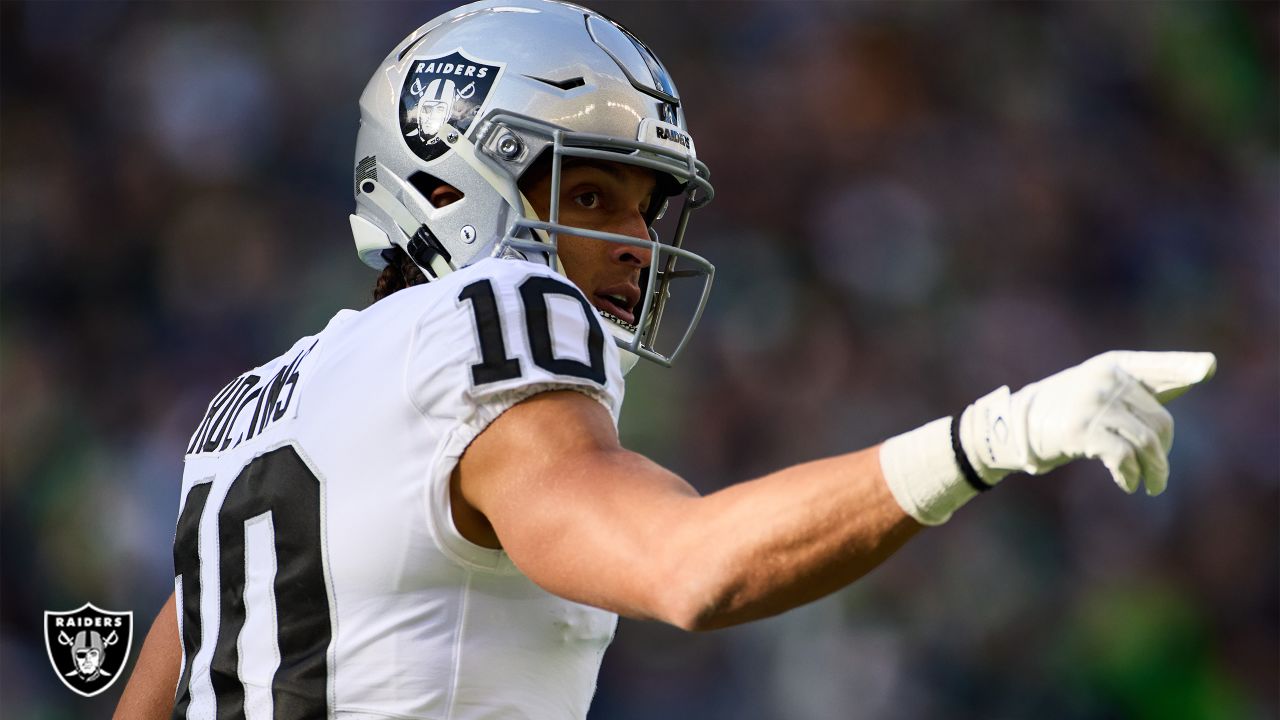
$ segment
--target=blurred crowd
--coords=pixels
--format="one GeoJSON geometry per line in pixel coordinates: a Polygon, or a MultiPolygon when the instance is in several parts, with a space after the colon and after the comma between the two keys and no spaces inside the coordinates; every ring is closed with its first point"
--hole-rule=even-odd
{"type": "MultiPolygon", "coordinates": [[[[674,370],[643,366],[630,375],[622,438],[708,492],[804,459],[861,448],[951,412],[1002,383],[1016,387],[1111,348],[1214,350],[1219,376],[1171,407],[1178,422],[1169,492],[1157,499],[1122,494],[1099,464],[1076,464],[1043,478],[1014,478],[917,539],[870,577],[810,607],[728,631],[693,636],[648,623],[624,622],[606,659],[592,717],[604,720],[1275,718],[1280,711],[1280,119],[1277,103],[1280,15],[1277,3],[594,3],[651,45],[677,79],[700,156],[710,165],[718,198],[694,216],[686,244],[718,265],[714,292],[699,331],[674,370]]],[[[134,653],[172,584],[171,548],[185,444],[208,400],[225,381],[320,328],[338,308],[367,306],[375,274],[357,261],[347,229],[358,95],[380,59],[407,33],[448,6],[436,3],[6,3],[1,4],[0,254],[0,705],[6,718],[107,718],[122,686],[89,701],[63,689],[43,655],[42,612],[94,605],[135,612],[134,653]]]]}

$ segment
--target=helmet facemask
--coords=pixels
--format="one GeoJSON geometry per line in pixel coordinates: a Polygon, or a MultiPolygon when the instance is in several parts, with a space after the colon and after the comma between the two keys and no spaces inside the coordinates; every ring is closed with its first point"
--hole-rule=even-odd
{"type": "Polygon", "coordinates": [[[557,256],[557,239],[562,234],[603,242],[646,248],[651,254],[650,265],[641,272],[641,298],[633,312],[637,321],[633,324],[602,311],[619,348],[668,367],[686,345],[704,309],[714,274],[714,266],[702,257],[681,247],[690,212],[705,205],[714,195],[706,166],[691,156],[648,143],[547,128],[544,124],[513,116],[495,116],[490,134],[523,143],[525,138],[546,133],[549,137],[551,197],[547,220],[539,219],[523,196],[523,208],[495,249],[495,256],[515,250],[527,259],[540,258],[563,275],[565,271],[557,256]],[[675,192],[655,199],[648,221],[649,239],[567,225],[560,222],[561,178],[565,158],[578,158],[631,165],[655,171],[664,179],[658,186],[675,192]],[[663,332],[662,320],[673,296],[673,286],[690,285],[679,293],[682,321],[663,332]]]}

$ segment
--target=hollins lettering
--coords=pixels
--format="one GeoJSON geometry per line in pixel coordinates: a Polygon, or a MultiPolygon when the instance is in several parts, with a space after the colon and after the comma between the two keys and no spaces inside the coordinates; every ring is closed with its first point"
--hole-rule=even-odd
{"type": "Polygon", "coordinates": [[[282,366],[264,384],[262,376],[250,373],[239,376],[220,391],[210,404],[206,415],[194,434],[187,449],[187,455],[220,452],[262,433],[268,426],[284,417],[293,402],[300,377],[299,365],[315,346],[315,342],[309,347],[294,356],[288,364],[282,366]],[[234,433],[242,417],[250,417],[239,434],[234,433]],[[251,403],[253,407],[251,418],[246,412],[251,403]]]}

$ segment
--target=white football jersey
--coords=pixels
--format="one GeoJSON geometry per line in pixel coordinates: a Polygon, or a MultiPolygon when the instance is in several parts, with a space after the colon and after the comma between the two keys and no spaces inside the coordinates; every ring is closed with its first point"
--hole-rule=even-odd
{"type": "Polygon", "coordinates": [[[317,335],[303,338],[281,357],[238,377],[217,394],[188,445],[174,549],[177,603],[184,657],[176,704],[177,718],[420,718],[462,720],[505,718],[583,718],[594,691],[601,657],[616,628],[617,615],[550,595],[525,577],[503,552],[479,547],[461,537],[451,520],[449,474],[470,442],[507,408],[537,392],[559,388],[579,390],[604,404],[616,421],[624,392],[617,348],[597,313],[576,287],[540,264],[491,258],[424,285],[403,289],[360,312],[342,311],[317,335]]]}

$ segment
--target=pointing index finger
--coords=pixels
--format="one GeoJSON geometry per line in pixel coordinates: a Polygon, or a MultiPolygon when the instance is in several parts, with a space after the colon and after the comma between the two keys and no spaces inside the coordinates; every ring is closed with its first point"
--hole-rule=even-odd
{"type": "Polygon", "coordinates": [[[1216,370],[1216,356],[1210,352],[1164,352],[1112,351],[1101,356],[1141,382],[1163,404],[1181,395],[1194,386],[1211,378],[1216,370]]]}

